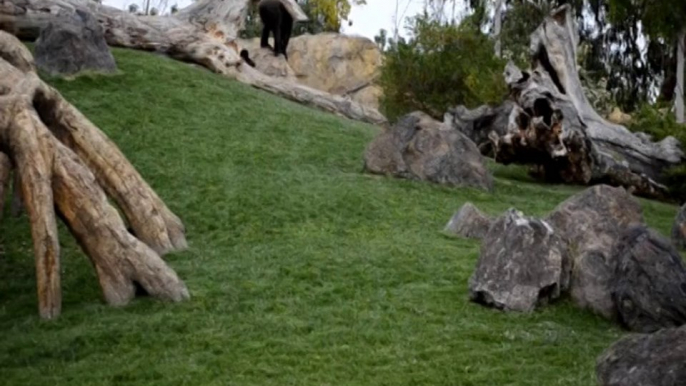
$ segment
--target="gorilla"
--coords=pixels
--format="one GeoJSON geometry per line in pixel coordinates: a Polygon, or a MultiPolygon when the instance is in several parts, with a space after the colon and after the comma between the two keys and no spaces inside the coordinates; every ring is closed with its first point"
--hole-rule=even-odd
{"type": "Polygon", "coordinates": [[[287,48],[291,36],[293,25],[293,18],[286,8],[280,0],[261,0],[259,4],[259,13],[263,26],[261,41],[261,48],[271,48],[268,43],[270,32],[274,34],[274,46],[273,50],[276,57],[281,53],[288,61],[287,48]]]}
{"type": "Polygon", "coordinates": [[[243,48],[240,52],[240,56],[244,61],[246,63],[250,66],[254,68],[256,66],[253,60],[249,57],[249,53],[248,50],[244,49],[243,48]]]}

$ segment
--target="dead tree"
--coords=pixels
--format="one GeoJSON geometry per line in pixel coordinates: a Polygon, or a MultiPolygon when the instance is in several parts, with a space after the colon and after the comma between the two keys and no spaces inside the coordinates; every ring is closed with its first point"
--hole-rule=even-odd
{"type": "Polygon", "coordinates": [[[665,168],[679,164],[683,157],[679,142],[671,136],[658,143],[651,142],[645,135],[638,135],[601,117],[590,104],[581,85],[576,65],[577,31],[570,7],[566,5],[553,11],[531,36],[532,70],[522,71],[510,62],[504,73],[514,104],[501,109],[483,108],[471,111],[460,107],[451,110],[445,117],[448,122],[475,140],[490,139],[496,161],[505,164],[514,163],[532,165],[547,179],[579,184],[606,183],[616,186],[623,186],[642,196],[664,199],[668,194],[667,188],[659,183],[661,174],[665,168]]]}
{"type": "Polygon", "coordinates": [[[106,303],[123,306],[135,296],[137,284],[152,296],[173,301],[180,301],[189,297],[186,286],[160,256],[168,252],[186,248],[184,226],[143,179],[112,141],[55,90],[38,78],[30,51],[15,37],[0,30],[0,202],[4,202],[8,184],[13,173],[23,204],[30,221],[35,258],[39,313],[42,318],[55,318],[61,312],[60,255],[56,219],[60,217],[94,265],[106,303]],[[126,219],[126,223],[108,197],[116,204],[126,219]],[[135,235],[127,232],[127,223],[135,235]]]}
{"type": "MultiPolygon", "coordinates": [[[[291,81],[267,76],[247,65],[242,65],[237,41],[238,33],[243,27],[250,0],[199,0],[173,15],[153,16],[137,16],[93,1],[71,0],[0,0],[0,28],[9,31],[22,39],[36,39],[41,29],[64,14],[74,13],[76,9],[94,14],[103,28],[108,45],[164,53],[176,59],[201,65],[212,71],[289,99],[349,118],[374,124],[384,124],[387,120],[376,109],[358,104],[350,99],[310,88],[291,81]]],[[[282,0],[296,20],[306,20],[306,16],[294,0],[282,0]]]]}

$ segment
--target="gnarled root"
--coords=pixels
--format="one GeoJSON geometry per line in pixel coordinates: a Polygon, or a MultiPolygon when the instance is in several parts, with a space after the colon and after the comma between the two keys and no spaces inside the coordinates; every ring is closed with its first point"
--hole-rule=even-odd
{"type": "Polygon", "coordinates": [[[189,298],[187,287],[159,256],[165,253],[186,248],[186,242],[183,225],[136,171],[113,142],[55,90],[40,80],[35,72],[31,55],[21,42],[11,35],[0,31],[0,197],[4,197],[10,178],[10,169],[15,173],[15,200],[22,203],[30,219],[36,266],[36,274],[40,316],[53,319],[61,313],[61,303],[59,247],[55,208],[95,267],[106,302],[113,305],[125,305],[135,296],[136,283],[149,294],[162,299],[177,301],[189,298]],[[108,202],[108,195],[122,211],[136,236],[129,233],[117,209],[108,202]]]}

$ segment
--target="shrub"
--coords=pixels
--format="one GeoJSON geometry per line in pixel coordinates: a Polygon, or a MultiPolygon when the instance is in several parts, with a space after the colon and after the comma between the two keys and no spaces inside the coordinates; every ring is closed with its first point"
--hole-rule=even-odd
{"type": "Polygon", "coordinates": [[[380,80],[384,93],[381,103],[382,110],[390,120],[415,110],[420,110],[436,118],[441,118],[448,108],[460,104],[472,107],[484,104],[494,104],[501,103],[508,93],[502,75],[505,65],[505,61],[494,56],[493,42],[467,19],[460,25],[442,23],[423,15],[410,20],[411,40],[390,41],[390,46],[386,52],[380,80]]]}

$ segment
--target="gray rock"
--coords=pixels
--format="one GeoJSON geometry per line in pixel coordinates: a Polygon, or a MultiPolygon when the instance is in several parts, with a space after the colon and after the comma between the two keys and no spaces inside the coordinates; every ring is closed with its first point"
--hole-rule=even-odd
{"type": "Polygon", "coordinates": [[[588,309],[599,315],[611,320],[616,320],[617,313],[615,304],[611,294],[610,285],[613,275],[610,258],[606,251],[595,249],[582,252],[572,258],[573,262],[572,276],[570,288],[570,294],[575,305],[582,309],[588,309]]]}
{"type": "Polygon", "coordinates": [[[634,334],[621,339],[604,352],[597,360],[596,373],[600,386],[686,386],[686,326],[676,329],[665,329],[652,334],[634,334]]]}
{"type": "Polygon", "coordinates": [[[615,263],[611,285],[613,299],[617,308],[619,322],[630,330],[638,332],[652,332],[662,328],[678,327],[686,323],[686,266],[678,252],[667,239],[644,226],[634,226],[626,230],[618,240],[613,251],[613,259],[615,263]]]}
{"type": "Polygon", "coordinates": [[[487,234],[493,220],[484,214],[472,204],[468,202],[461,207],[452,217],[446,226],[444,230],[446,233],[461,237],[477,239],[483,239],[487,234]]]}
{"type": "Polygon", "coordinates": [[[493,189],[493,178],[475,144],[461,133],[445,127],[422,112],[414,112],[404,117],[392,128],[379,135],[367,148],[365,156],[365,170],[371,173],[389,175],[404,178],[429,181],[443,185],[473,187],[489,191],[493,189]]]}
{"type": "Polygon", "coordinates": [[[686,204],[680,208],[677,214],[672,230],[671,238],[673,243],[677,248],[682,249],[686,249],[686,204]]]}
{"type": "Polygon", "coordinates": [[[38,68],[52,75],[73,75],[85,71],[91,71],[105,73],[112,73],[117,71],[116,64],[104,37],[102,29],[94,15],[76,9],[72,14],[61,14],[56,21],[51,22],[41,32],[35,46],[35,61],[38,68]]]}
{"type": "Polygon", "coordinates": [[[605,185],[599,185],[587,189],[567,199],[548,215],[546,219],[568,245],[573,264],[570,292],[575,304],[583,309],[589,309],[609,319],[614,319],[616,312],[610,289],[610,282],[613,272],[611,258],[613,246],[624,230],[630,225],[645,224],[640,203],[623,188],[616,188],[605,185]]]}
{"type": "Polygon", "coordinates": [[[470,297],[472,301],[504,310],[528,312],[557,298],[568,288],[571,264],[565,245],[549,224],[542,220],[526,217],[521,212],[511,209],[494,221],[482,243],[481,252],[475,271],[469,281],[470,297]]]}

